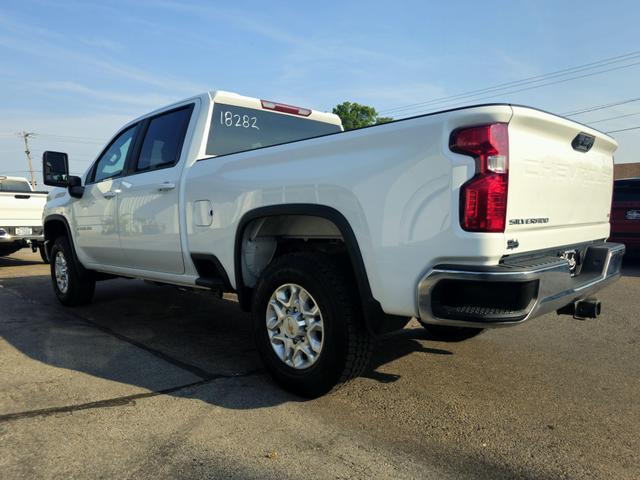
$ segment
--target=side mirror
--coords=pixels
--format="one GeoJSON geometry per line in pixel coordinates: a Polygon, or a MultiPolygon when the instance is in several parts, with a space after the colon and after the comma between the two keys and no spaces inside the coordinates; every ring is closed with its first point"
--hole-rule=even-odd
{"type": "Polygon", "coordinates": [[[81,198],[84,191],[80,177],[69,175],[68,160],[68,154],[61,152],[45,151],[43,154],[43,177],[45,185],[63,187],[67,187],[70,195],[76,198],[81,198]]]}
{"type": "Polygon", "coordinates": [[[84,188],[81,184],[82,182],[80,177],[76,176],[68,176],[68,190],[70,195],[75,198],[81,198],[84,192],[84,188]]]}
{"type": "Polygon", "coordinates": [[[67,153],[49,151],[45,151],[42,158],[43,168],[43,173],[44,185],[53,186],[65,187],[69,186],[69,178],[68,157],[67,153]]]}

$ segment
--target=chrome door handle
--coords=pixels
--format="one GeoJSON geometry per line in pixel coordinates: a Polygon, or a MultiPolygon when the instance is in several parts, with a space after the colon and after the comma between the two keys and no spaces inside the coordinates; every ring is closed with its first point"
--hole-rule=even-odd
{"type": "Polygon", "coordinates": [[[157,187],[159,191],[168,191],[173,189],[176,187],[175,183],[169,182],[164,182],[160,184],[157,187]]]}
{"type": "Polygon", "coordinates": [[[104,198],[109,199],[113,198],[116,196],[116,192],[114,191],[108,191],[103,194],[103,196],[104,198]]]}

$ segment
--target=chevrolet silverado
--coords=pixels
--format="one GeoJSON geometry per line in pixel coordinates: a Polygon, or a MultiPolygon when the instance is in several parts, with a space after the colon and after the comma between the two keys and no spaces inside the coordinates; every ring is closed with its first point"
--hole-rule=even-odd
{"type": "Polygon", "coordinates": [[[50,259],[53,290],[62,304],[72,306],[90,302],[97,280],[119,276],[217,292],[236,292],[241,308],[252,312],[255,343],[268,370],[281,386],[304,396],[319,396],[364,372],[377,334],[401,327],[413,316],[435,337],[471,337],[485,328],[516,325],[555,310],[579,318],[598,316],[601,305],[592,294],[619,277],[624,246],[608,242],[615,141],[607,135],[573,121],[531,108],[507,104],[490,104],[454,109],[345,132],[337,115],[217,91],[205,93],[157,110],[127,124],[112,137],[82,178],[69,175],[67,154],[47,151],[42,157],[46,184],[59,187],[50,193],[44,216],[45,242],[50,259]]]}

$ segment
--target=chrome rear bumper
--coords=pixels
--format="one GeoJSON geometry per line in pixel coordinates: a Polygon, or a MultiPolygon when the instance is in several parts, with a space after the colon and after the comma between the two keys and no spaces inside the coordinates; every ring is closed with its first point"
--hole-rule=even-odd
{"type": "Polygon", "coordinates": [[[527,320],[559,309],[577,300],[584,299],[620,277],[622,260],[625,250],[624,245],[605,242],[588,246],[578,275],[572,276],[568,261],[561,258],[546,258],[528,265],[501,265],[493,267],[467,267],[460,265],[436,266],[427,273],[418,284],[417,292],[419,316],[425,323],[466,327],[499,327],[519,324],[527,320]],[[504,298],[510,308],[482,300],[474,290],[480,288],[492,292],[492,296],[517,297],[517,299],[504,298]],[[449,299],[454,298],[451,306],[443,305],[441,299],[443,289],[449,289],[446,295],[449,299]],[[468,295],[478,304],[456,298],[468,295]]]}
{"type": "Polygon", "coordinates": [[[44,231],[42,226],[32,226],[26,227],[31,229],[33,233],[26,235],[16,235],[16,227],[12,227],[0,226],[0,244],[8,244],[20,242],[24,243],[31,242],[44,242],[44,231]]]}

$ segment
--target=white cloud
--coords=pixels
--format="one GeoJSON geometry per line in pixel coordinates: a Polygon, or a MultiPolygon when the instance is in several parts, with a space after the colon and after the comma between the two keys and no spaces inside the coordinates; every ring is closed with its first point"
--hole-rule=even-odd
{"type": "Polygon", "coordinates": [[[32,82],[31,86],[37,90],[63,92],[95,98],[107,102],[116,102],[129,105],[157,108],[162,105],[168,104],[179,99],[164,95],[150,94],[128,94],[95,89],[72,81],[50,81],[46,82],[32,82]]]}

